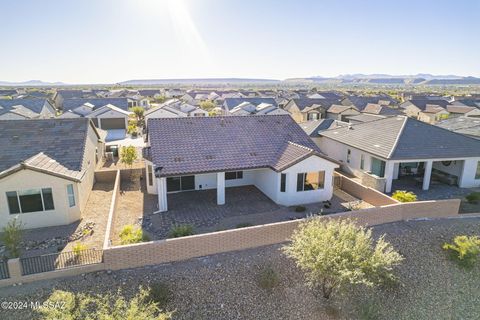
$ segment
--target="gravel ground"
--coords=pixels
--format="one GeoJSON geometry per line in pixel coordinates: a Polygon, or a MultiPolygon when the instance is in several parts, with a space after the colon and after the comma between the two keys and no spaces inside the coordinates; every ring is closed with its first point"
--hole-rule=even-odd
{"type": "MultiPolygon", "coordinates": [[[[463,270],[446,257],[440,246],[458,234],[480,234],[480,218],[458,219],[393,223],[375,227],[373,232],[376,237],[385,233],[386,237],[405,258],[403,265],[396,271],[401,283],[395,287],[372,289],[363,287],[351,288],[336,296],[329,303],[317,297],[304,285],[303,276],[279,250],[282,245],[277,245],[195,259],[183,262],[109,273],[102,272],[65,279],[45,281],[0,289],[0,301],[25,300],[43,301],[54,288],[93,293],[111,291],[120,288],[128,295],[134,294],[139,285],[146,285],[150,282],[160,281],[167,282],[173,290],[175,296],[167,308],[175,311],[175,319],[359,319],[360,306],[374,305],[378,313],[378,319],[478,319],[480,314],[480,263],[471,270],[463,270]],[[258,271],[265,266],[271,266],[280,276],[280,284],[270,294],[257,286],[258,271]]],[[[8,312],[0,310],[0,319],[35,319],[30,310],[8,312]]]]}

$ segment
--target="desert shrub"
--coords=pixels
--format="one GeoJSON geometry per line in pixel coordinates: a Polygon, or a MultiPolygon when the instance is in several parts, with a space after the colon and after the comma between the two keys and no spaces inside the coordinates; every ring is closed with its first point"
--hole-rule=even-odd
{"type": "Polygon", "coordinates": [[[141,228],[139,227],[135,227],[132,225],[125,225],[121,231],[119,235],[121,242],[122,245],[129,244],[137,243],[145,241],[149,241],[149,239],[148,235],[144,234],[141,228]]]}
{"type": "Polygon", "coordinates": [[[313,289],[321,291],[324,298],[329,299],[332,293],[342,288],[348,284],[361,284],[369,286],[379,285],[395,279],[392,269],[403,260],[402,256],[398,253],[394,249],[382,236],[374,243],[371,230],[357,225],[351,220],[327,220],[319,218],[311,218],[299,225],[292,235],[291,242],[283,248],[286,255],[294,260],[299,268],[305,272],[307,277],[307,282],[313,289]]]}
{"type": "Polygon", "coordinates": [[[194,234],[194,229],[192,225],[184,224],[186,225],[178,225],[173,227],[170,232],[169,237],[172,238],[182,237],[192,235],[194,234]]]}
{"type": "Polygon", "coordinates": [[[392,198],[394,199],[401,202],[412,202],[417,201],[417,196],[412,192],[405,191],[401,190],[397,190],[393,193],[392,198]]]}
{"type": "Polygon", "coordinates": [[[75,256],[79,256],[81,253],[83,251],[88,249],[88,246],[82,243],[78,242],[76,243],[75,243],[72,249],[75,256]]]}
{"type": "Polygon", "coordinates": [[[380,319],[380,309],[375,300],[370,300],[368,301],[363,301],[358,307],[358,319],[361,320],[376,320],[380,319]]]}
{"type": "Polygon", "coordinates": [[[20,255],[21,244],[23,235],[23,225],[20,221],[16,219],[11,219],[7,224],[2,230],[1,240],[5,246],[9,253],[10,258],[18,258],[20,255]]]}
{"type": "Polygon", "coordinates": [[[243,222],[245,223],[240,223],[236,225],[236,228],[243,228],[253,226],[253,224],[249,222],[243,222]]]}
{"type": "Polygon", "coordinates": [[[443,249],[450,252],[452,258],[458,261],[460,265],[467,267],[471,267],[477,259],[480,252],[480,239],[476,236],[467,236],[464,235],[460,236],[456,236],[454,239],[452,244],[446,242],[443,246],[443,249]]]}
{"type": "Polygon", "coordinates": [[[149,300],[149,291],[140,288],[139,293],[129,300],[126,300],[120,293],[103,295],[89,295],[82,293],[75,293],[59,290],[55,290],[45,302],[48,307],[42,308],[38,308],[37,311],[45,320],[53,320],[64,319],[68,320],[93,319],[105,319],[114,320],[137,319],[166,320],[171,319],[172,313],[162,312],[154,301],[149,300]]]}
{"type": "Polygon", "coordinates": [[[167,304],[171,301],[173,297],[173,293],[167,283],[161,282],[157,282],[150,285],[149,298],[153,301],[158,304],[159,308],[164,309],[166,308],[167,304]]]}
{"type": "Polygon", "coordinates": [[[277,273],[272,267],[268,266],[263,268],[262,268],[258,274],[257,279],[258,284],[261,288],[266,290],[270,292],[278,285],[279,281],[279,277],[277,273]]]}
{"type": "Polygon", "coordinates": [[[304,206],[298,205],[300,206],[296,206],[295,208],[295,212],[302,212],[306,211],[306,207],[304,206]]]}
{"type": "Polygon", "coordinates": [[[465,197],[468,202],[468,203],[475,204],[479,202],[480,202],[480,192],[472,192],[465,197]]]}

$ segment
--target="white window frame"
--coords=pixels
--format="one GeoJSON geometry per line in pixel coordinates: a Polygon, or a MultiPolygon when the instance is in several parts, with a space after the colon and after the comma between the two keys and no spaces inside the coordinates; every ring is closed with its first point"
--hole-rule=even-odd
{"type": "Polygon", "coordinates": [[[69,203],[68,204],[70,208],[75,207],[76,205],[76,199],[74,185],[72,184],[68,184],[66,188],[67,192],[67,198],[69,203]],[[69,188],[71,185],[72,192],[70,195],[69,188]],[[74,205],[71,205],[71,198],[72,196],[73,204],[74,205]]]}

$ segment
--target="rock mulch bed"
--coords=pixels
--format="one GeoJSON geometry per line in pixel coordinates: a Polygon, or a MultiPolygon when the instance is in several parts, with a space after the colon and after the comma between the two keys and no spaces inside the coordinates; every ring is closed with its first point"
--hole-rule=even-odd
{"type": "MultiPolygon", "coordinates": [[[[405,258],[404,264],[395,271],[401,280],[397,286],[377,289],[361,287],[351,288],[342,294],[334,296],[330,302],[325,301],[304,285],[303,276],[280,251],[281,245],[277,245],[195,259],[183,262],[136,269],[111,272],[102,272],[66,279],[44,281],[0,290],[0,301],[22,299],[43,301],[54,288],[93,293],[111,292],[121,288],[127,297],[134,294],[139,285],[147,286],[153,282],[166,282],[173,291],[173,299],[166,308],[175,311],[175,319],[358,319],[361,310],[367,308],[380,319],[477,319],[480,312],[480,262],[471,270],[464,270],[447,258],[440,245],[459,234],[480,235],[480,218],[430,221],[415,221],[387,224],[373,228],[376,238],[386,232],[386,237],[405,258]],[[280,281],[271,294],[258,286],[258,273],[264,266],[270,266],[279,274],[280,281]]],[[[0,319],[13,319],[18,320],[35,318],[30,310],[5,312],[0,310],[0,319]]]]}

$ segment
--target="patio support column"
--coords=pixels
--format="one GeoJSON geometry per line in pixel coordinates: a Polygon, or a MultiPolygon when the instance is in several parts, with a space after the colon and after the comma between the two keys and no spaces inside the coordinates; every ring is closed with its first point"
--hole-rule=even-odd
{"type": "Polygon", "coordinates": [[[126,116],[125,119],[125,130],[128,130],[128,116],[126,116]]]}
{"type": "Polygon", "coordinates": [[[217,175],[217,205],[221,205],[225,204],[225,172],[218,172],[217,175]]]}
{"type": "Polygon", "coordinates": [[[394,163],[390,161],[386,161],[385,170],[385,180],[386,178],[385,185],[385,191],[386,193],[390,193],[392,188],[392,183],[394,172],[394,163]]]}
{"type": "Polygon", "coordinates": [[[422,189],[425,190],[429,190],[430,182],[431,178],[431,174],[432,170],[433,162],[432,160],[425,162],[425,170],[423,180],[423,184],[422,189]]]}
{"type": "Polygon", "coordinates": [[[98,126],[99,129],[103,129],[101,127],[101,118],[97,118],[98,126]]]}
{"type": "Polygon", "coordinates": [[[161,178],[157,178],[157,186],[158,196],[159,212],[166,212],[168,209],[167,197],[167,193],[166,178],[164,177],[159,177],[161,178]]]}

